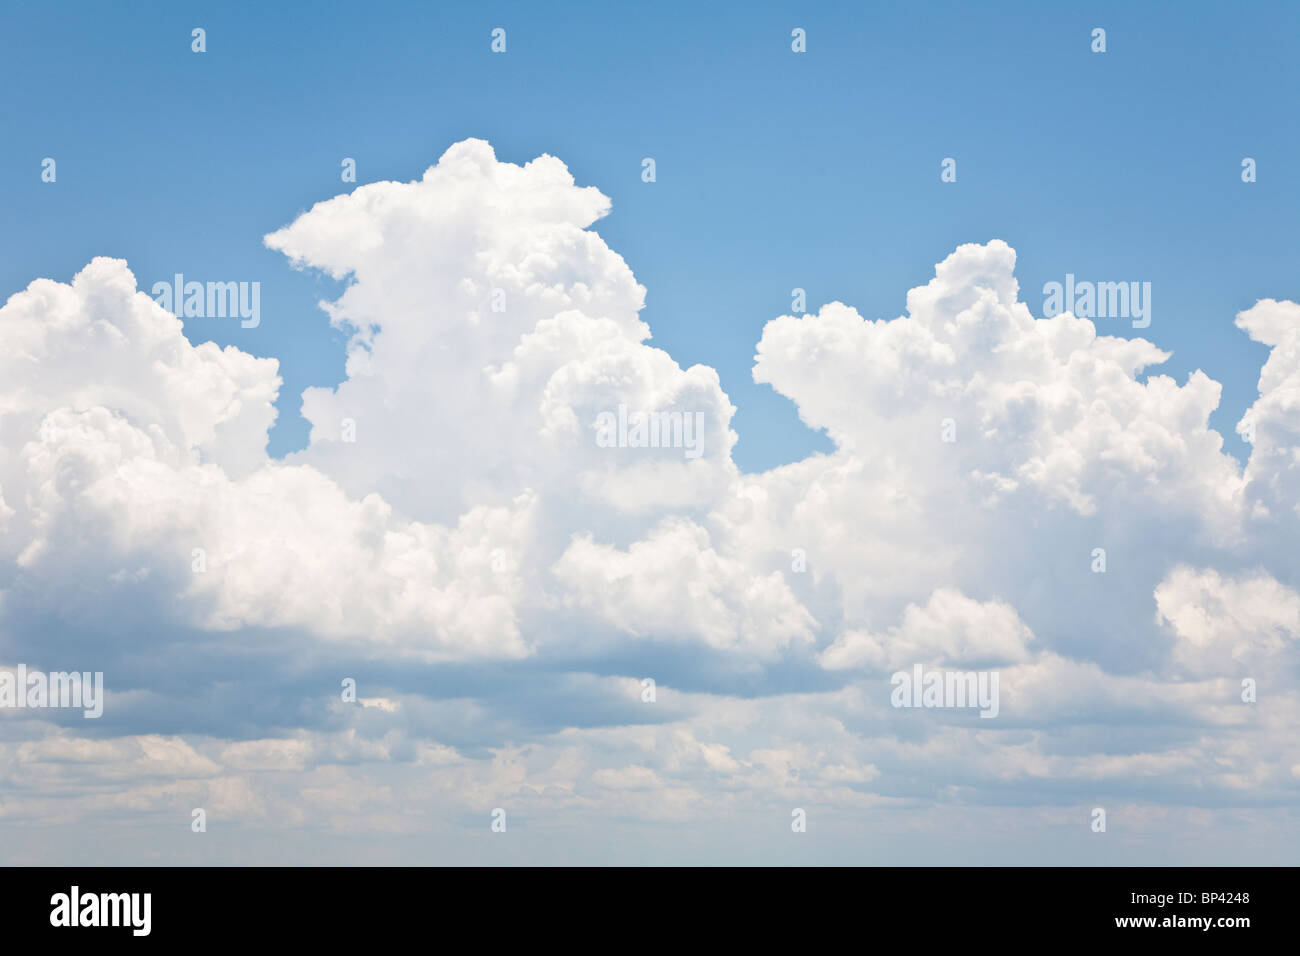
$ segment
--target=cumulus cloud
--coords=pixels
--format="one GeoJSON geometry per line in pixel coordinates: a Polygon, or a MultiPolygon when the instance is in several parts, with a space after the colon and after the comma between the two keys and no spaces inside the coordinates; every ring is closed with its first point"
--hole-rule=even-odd
{"type": "Polygon", "coordinates": [[[1284,674],[1294,667],[1296,644],[1300,639],[1300,594],[1263,571],[1228,578],[1213,570],[1179,566],[1173,569],[1154,593],[1160,619],[1170,627],[1177,637],[1170,656],[1170,667],[1179,673],[1203,678],[1221,675],[1258,676],[1284,674]]]}
{"type": "Polygon", "coordinates": [[[908,605],[900,624],[881,635],[854,629],[844,633],[820,656],[825,667],[836,669],[867,667],[879,670],[894,669],[924,663],[960,667],[1017,663],[1027,659],[1033,635],[1009,605],[999,601],[977,602],[956,591],[941,588],[935,591],[925,606],[908,605]]]}
{"type": "Polygon", "coordinates": [[[1097,799],[1213,806],[1289,806],[1300,792],[1285,729],[1296,715],[1300,602],[1296,559],[1300,305],[1263,299],[1236,323],[1270,350],[1255,402],[1238,429],[1253,442],[1243,469],[1208,423],[1221,389],[1201,370],[1179,383],[1156,370],[1170,355],[1150,340],[1112,337],[1070,313],[1039,319],[1019,298],[1014,251],[1002,241],[958,246],[893,319],[867,319],[842,302],[766,323],[753,375],[793,401],[804,424],[828,434],[835,450],[754,475],[732,463],[734,409],[712,368],[682,366],[649,343],[641,288],[627,263],[590,228],[610,203],[549,155],[517,167],[474,139],[454,146],[416,182],[376,182],[320,203],[265,239],[294,265],[346,280],[345,292],[322,308],[349,337],[345,380],[301,396],[311,440],[283,461],[265,454],[280,385],[276,361],[186,340],[180,322],[139,290],[126,262],[96,258],[68,284],[38,278],[0,311],[0,658],[59,670],[89,658],[115,665],[103,729],[85,730],[51,712],[0,719],[0,762],[28,781],[0,803],[0,820],[31,819],[41,795],[56,795],[60,814],[185,814],[196,800],[265,825],[417,830],[430,800],[454,817],[507,803],[544,820],[568,811],[679,824],[720,808],[816,806],[843,811],[1019,801],[1047,808],[1097,799]],[[1004,702],[997,721],[891,708],[887,673],[914,665],[1000,671],[1004,702]],[[601,415],[628,413],[702,422],[698,456],[674,442],[598,441],[601,415]],[[1240,700],[1240,679],[1259,675],[1268,692],[1252,705],[1240,700]],[[339,679],[358,674],[360,703],[338,701],[339,679]]]}

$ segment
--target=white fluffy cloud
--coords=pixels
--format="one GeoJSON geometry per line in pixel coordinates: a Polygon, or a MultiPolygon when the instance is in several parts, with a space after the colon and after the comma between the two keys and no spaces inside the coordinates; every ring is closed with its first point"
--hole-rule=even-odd
{"type": "Polygon", "coordinates": [[[865,667],[881,671],[909,667],[916,663],[958,667],[998,665],[1022,662],[1030,656],[1029,647],[1033,635],[1009,605],[999,601],[977,602],[954,590],[943,588],[936,590],[924,607],[909,604],[900,624],[881,635],[859,630],[844,631],[822,655],[823,666],[834,669],[865,667]]]}
{"type": "Polygon", "coordinates": [[[259,689],[279,698],[272,714],[232,707],[213,681],[191,677],[217,710],[202,731],[168,730],[166,674],[141,670],[111,699],[153,731],[123,725],[92,741],[82,728],[5,717],[0,762],[34,768],[28,793],[0,802],[0,819],[29,817],[41,787],[58,788],[67,812],[152,812],[210,795],[232,814],[298,826],[307,807],[380,830],[417,826],[406,801],[435,798],[456,813],[511,799],[541,815],[572,809],[650,820],[690,820],[707,806],[799,801],[850,810],[953,798],[997,805],[1010,789],[1046,808],[1108,792],[1120,800],[1288,806],[1300,793],[1285,729],[1296,713],[1300,583],[1292,546],[1300,518],[1300,305],[1264,299],[1236,322],[1271,351],[1241,430],[1255,441],[1243,470],[1207,423],[1221,390],[1203,371],[1181,383],[1153,372],[1169,355],[1150,341],[1102,336],[1087,318],[1036,318],[1018,296],[1013,249],[1000,241],[958,247],[894,319],[868,320],[843,303],[769,321],[758,344],[754,377],[791,399],[805,423],[830,435],[835,451],[755,475],[731,462],[733,408],[712,368],[685,368],[647,342],[642,290],[626,262],[589,228],[610,206],[551,156],[515,167],[473,139],[454,146],[415,183],[375,182],[317,205],[265,240],[294,263],[349,281],[326,311],[350,336],[345,381],[303,394],[310,444],[281,462],[264,451],[280,384],[276,361],[185,340],[180,322],[140,292],[125,262],[96,258],[69,285],[40,279],[0,308],[0,639],[6,658],[90,645],[127,668],[143,653],[113,621],[135,614],[166,666],[199,652],[234,685],[254,645],[259,689]],[[1002,718],[984,721],[890,709],[887,672],[915,664],[1001,670],[1002,718]],[[596,420],[619,410],[701,417],[701,455],[676,447],[601,447],[596,420]],[[366,708],[328,703],[340,659],[364,669],[366,708]],[[108,782],[70,788],[60,765],[99,766],[108,782]],[[1267,694],[1250,706],[1237,697],[1243,677],[1267,678],[1267,694]],[[445,682],[420,685],[430,665],[454,666],[445,682]],[[45,638],[49,627],[77,629],[84,644],[45,638]],[[660,682],[653,708],[638,699],[645,676],[660,682]]]}
{"type": "Polygon", "coordinates": [[[1177,636],[1169,662],[1176,672],[1200,678],[1228,675],[1269,679],[1270,684],[1294,667],[1297,643],[1300,639],[1300,593],[1261,571],[1229,579],[1213,569],[1174,568],[1156,590],[1155,598],[1159,616],[1177,636]]]}

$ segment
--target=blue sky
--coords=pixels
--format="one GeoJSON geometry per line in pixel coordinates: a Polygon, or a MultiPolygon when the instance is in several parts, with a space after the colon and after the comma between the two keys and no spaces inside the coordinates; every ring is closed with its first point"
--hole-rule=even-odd
{"type": "MultiPolygon", "coordinates": [[[[1044,282],[1076,277],[1153,283],[1153,323],[1144,333],[1174,356],[1164,369],[1181,381],[1198,366],[1225,385],[1215,424],[1239,458],[1246,450],[1230,429],[1253,397],[1262,353],[1231,322],[1260,296],[1300,297],[1299,240],[1288,215],[1300,188],[1300,135],[1288,116],[1300,79],[1290,42],[1300,24],[1295,4],[899,4],[865,9],[859,4],[745,4],[741,7],[485,4],[462,10],[424,3],[375,2],[358,11],[305,4],[62,5],[59,17],[31,4],[4,11],[5,55],[0,61],[4,231],[0,232],[0,281],[7,296],[40,275],[66,281],[95,254],[126,257],[144,288],[179,271],[192,278],[261,281],[263,325],[246,331],[210,318],[188,321],[185,334],[279,358],[284,383],[270,451],[280,455],[307,442],[297,400],[302,388],[341,380],[344,342],[315,304],[335,283],[291,270],[260,238],[341,189],[340,159],[356,158],[359,183],[417,178],[451,143],[472,135],[490,140],[502,160],[522,163],[545,151],[563,158],[580,185],[595,185],[613,200],[613,212],[596,227],[649,290],[643,318],[678,362],[714,366],[738,411],[736,462],[753,471],[830,446],[799,423],[792,403],[751,379],[752,353],[764,321],[790,310],[790,289],[806,288],[810,309],[839,298],[873,319],[900,315],[905,294],[959,243],[1004,238],[1016,249],[1023,299],[1035,305],[1044,282]],[[808,30],[808,54],[791,54],[789,32],[796,25],[808,30]],[[489,52],[490,30],[507,28],[507,54],[489,52]],[[957,158],[958,182],[939,182],[939,161],[957,158]],[[190,52],[192,27],[207,29],[208,53],[190,52]],[[1240,182],[1242,157],[1257,159],[1258,182],[1240,182]],[[44,156],[58,161],[57,184],[39,181],[44,156]],[[1090,52],[1090,30],[1107,29],[1107,53],[1090,52]],[[656,158],[657,183],[640,182],[642,157],[656,158]]],[[[1102,331],[1135,335],[1123,320],[1100,321],[1102,331]]]]}

